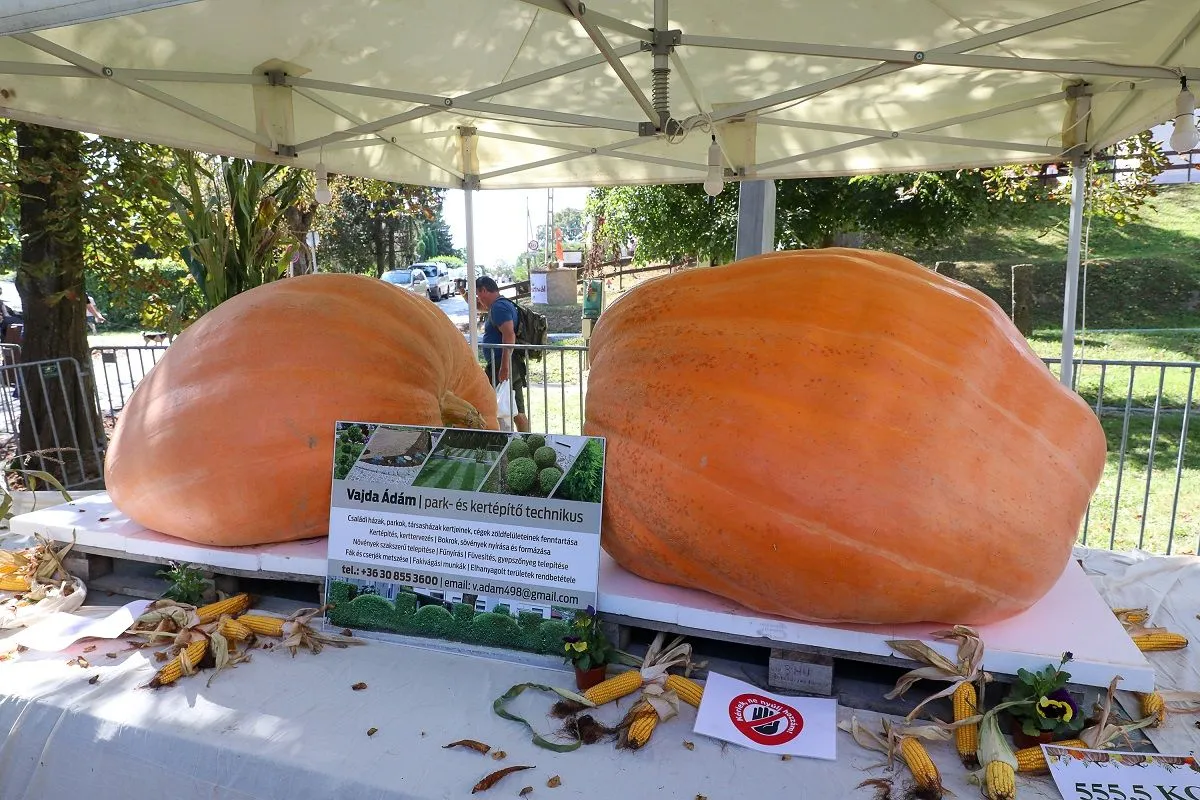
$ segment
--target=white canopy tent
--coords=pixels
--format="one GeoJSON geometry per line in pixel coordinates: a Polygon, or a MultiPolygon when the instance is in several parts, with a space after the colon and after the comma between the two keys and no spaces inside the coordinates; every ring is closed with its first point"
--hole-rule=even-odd
{"type": "MultiPolygon", "coordinates": [[[[772,246],[773,179],[1071,160],[1079,171],[1085,155],[1176,115],[1181,78],[1199,76],[1200,0],[750,0],[420,0],[7,0],[0,8],[0,116],[197,150],[418,184],[466,189],[469,233],[474,189],[698,182],[709,176],[710,146],[724,180],[742,183],[739,256],[772,246]]],[[[1083,191],[1073,204],[1064,314],[1063,379],[1070,384],[1083,191]]],[[[473,237],[468,233],[468,264],[473,274],[473,237]]]]}

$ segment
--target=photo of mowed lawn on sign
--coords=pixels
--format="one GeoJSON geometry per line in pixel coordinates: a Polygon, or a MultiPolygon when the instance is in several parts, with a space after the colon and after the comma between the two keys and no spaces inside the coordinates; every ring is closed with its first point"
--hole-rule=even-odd
{"type": "Polygon", "coordinates": [[[477,491],[492,468],[508,442],[509,434],[496,432],[459,430],[449,430],[441,438],[437,446],[414,481],[414,486],[469,491],[477,491]]]}

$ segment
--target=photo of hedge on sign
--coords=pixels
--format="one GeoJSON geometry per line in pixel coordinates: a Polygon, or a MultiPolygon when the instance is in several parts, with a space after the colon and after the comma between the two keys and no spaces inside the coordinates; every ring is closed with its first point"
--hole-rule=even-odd
{"type": "Polygon", "coordinates": [[[335,446],[328,558],[327,598],[330,624],[366,632],[560,657],[574,611],[595,605],[604,463],[604,441],[595,437],[528,434],[339,421],[335,446]]]}

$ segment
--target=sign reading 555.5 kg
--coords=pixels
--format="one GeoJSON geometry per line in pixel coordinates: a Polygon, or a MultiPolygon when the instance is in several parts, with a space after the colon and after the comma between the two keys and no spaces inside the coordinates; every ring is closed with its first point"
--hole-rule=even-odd
{"type": "Polygon", "coordinates": [[[561,637],[553,639],[558,627],[540,623],[568,619],[572,611],[596,604],[604,456],[602,438],[341,422],[337,423],[330,518],[328,595],[335,624],[366,630],[436,637],[544,652],[561,652],[561,637]]]}
{"type": "Polygon", "coordinates": [[[1101,751],[1050,745],[1042,745],[1058,791],[1068,800],[1200,800],[1200,767],[1193,756],[1101,751]]]}

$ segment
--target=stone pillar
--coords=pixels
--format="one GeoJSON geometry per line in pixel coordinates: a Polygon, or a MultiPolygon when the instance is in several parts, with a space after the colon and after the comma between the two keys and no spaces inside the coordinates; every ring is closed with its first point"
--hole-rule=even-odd
{"type": "Polygon", "coordinates": [[[1012,281],[1011,314],[1014,324],[1023,336],[1030,337],[1033,332],[1033,309],[1035,301],[1033,275],[1034,268],[1032,264],[1020,264],[1012,266],[1012,281]]]}

